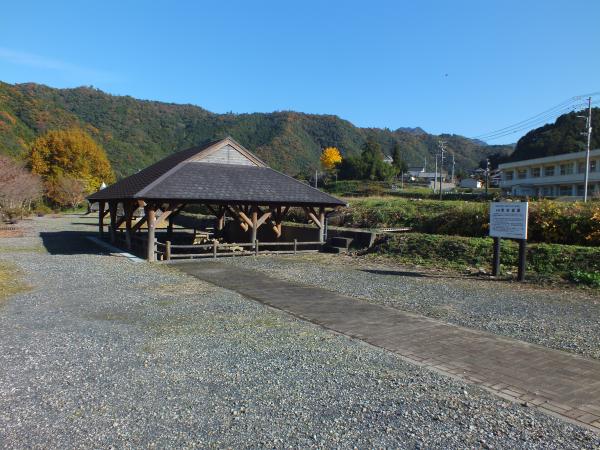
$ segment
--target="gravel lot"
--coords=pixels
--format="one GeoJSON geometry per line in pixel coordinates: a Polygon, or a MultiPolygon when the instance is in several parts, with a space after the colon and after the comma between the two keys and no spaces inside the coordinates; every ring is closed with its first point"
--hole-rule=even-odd
{"type": "Polygon", "coordinates": [[[77,217],[34,220],[33,230],[44,230],[43,243],[36,237],[0,239],[0,258],[14,261],[29,277],[34,290],[13,297],[0,308],[0,445],[5,448],[136,447],[364,447],[454,448],[477,447],[531,448],[592,448],[600,446],[599,436],[534,410],[505,402],[484,391],[403,362],[394,355],[314,326],[163,266],[132,263],[121,258],[102,255],[88,245],[76,231],[93,229],[77,217]]]}
{"type": "Polygon", "coordinates": [[[413,312],[462,326],[479,329],[560,350],[568,351],[600,360],[600,297],[576,289],[540,288],[516,283],[482,280],[458,276],[450,277],[428,271],[416,271],[398,266],[372,262],[365,258],[344,257],[319,254],[300,257],[276,256],[261,256],[257,258],[223,258],[222,261],[264,271],[273,276],[306,284],[323,287],[351,296],[413,312]]]}

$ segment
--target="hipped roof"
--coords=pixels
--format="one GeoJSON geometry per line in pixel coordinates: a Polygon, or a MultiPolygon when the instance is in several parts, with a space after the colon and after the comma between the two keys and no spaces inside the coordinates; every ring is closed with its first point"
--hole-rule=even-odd
{"type": "Polygon", "coordinates": [[[177,152],[138,172],[89,196],[89,201],[118,201],[130,199],[141,200],[178,200],[191,202],[276,204],[295,205],[344,206],[344,202],[332,196],[270,168],[261,160],[230,137],[222,140],[211,142],[205,145],[177,152]],[[214,156],[225,149],[237,153],[233,162],[225,163],[214,156]]]}

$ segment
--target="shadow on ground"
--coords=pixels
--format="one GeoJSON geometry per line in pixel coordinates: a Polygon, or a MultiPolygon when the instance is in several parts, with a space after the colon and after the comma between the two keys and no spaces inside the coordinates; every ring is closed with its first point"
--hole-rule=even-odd
{"type": "Polygon", "coordinates": [[[378,275],[392,275],[396,276],[415,277],[428,277],[428,275],[423,273],[409,271],[387,270],[365,269],[361,269],[361,271],[370,273],[378,275]]]}
{"type": "Polygon", "coordinates": [[[60,231],[58,232],[44,232],[40,233],[43,245],[48,252],[53,255],[68,255],[83,254],[107,255],[111,254],[86,238],[93,235],[88,232],[82,231],[60,231]]]}

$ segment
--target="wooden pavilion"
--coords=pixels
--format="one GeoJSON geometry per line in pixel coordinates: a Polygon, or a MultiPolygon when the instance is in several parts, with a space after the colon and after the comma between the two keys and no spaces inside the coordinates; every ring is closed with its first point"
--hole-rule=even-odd
{"type": "Polygon", "coordinates": [[[110,214],[109,230],[111,242],[115,242],[117,229],[124,226],[126,247],[131,248],[133,235],[147,228],[147,259],[152,262],[155,258],[154,242],[156,229],[166,225],[169,233],[173,231],[173,219],[186,205],[195,204],[204,205],[216,218],[216,230],[223,230],[226,215],[234,219],[241,229],[250,234],[250,242],[256,242],[257,232],[260,226],[271,226],[276,240],[282,236],[282,222],[291,207],[302,208],[308,220],[315,224],[319,231],[319,242],[323,242],[326,213],[345,205],[343,201],[268,167],[264,162],[230,137],[175,153],[152,165],[89,196],[89,202],[99,202],[99,232],[103,233],[105,215],[110,214]],[[143,208],[144,214],[140,220],[134,221],[134,211],[143,208]],[[122,215],[118,216],[117,210],[123,210],[122,215]]]}

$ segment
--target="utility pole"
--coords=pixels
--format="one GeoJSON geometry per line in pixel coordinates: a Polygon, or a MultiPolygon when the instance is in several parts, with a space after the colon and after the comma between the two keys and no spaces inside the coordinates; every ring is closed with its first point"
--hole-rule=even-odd
{"type": "Polygon", "coordinates": [[[438,175],[438,156],[436,151],[435,158],[435,166],[434,179],[433,192],[435,193],[437,187],[438,175]]]}
{"type": "Polygon", "coordinates": [[[315,186],[313,187],[318,188],[318,169],[315,169],[315,186]]]}
{"type": "Polygon", "coordinates": [[[455,183],[455,156],[453,152],[452,155],[452,169],[451,182],[454,183],[455,183]]]}
{"type": "Polygon", "coordinates": [[[489,182],[490,166],[490,162],[489,158],[487,159],[486,160],[485,180],[485,193],[487,197],[488,192],[489,182]]]}
{"type": "Polygon", "coordinates": [[[443,169],[444,157],[445,145],[445,141],[439,141],[440,153],[440,175],[439,177],[440,181],[439,186],[440,190],[439,194],[440,196],[440,200],[442,200],[443,194],[443,178],[442,173],[443,169]]]}
{"type": "Polygon", "coordinates": [[[592,117],[591,96],[588,99],[588,114],[586,122],[586,130],[585,134],[587,135],[586,158],[585,174],[584,181],[584,202],[587,202],[588,198],[588,184],[589,178],[590,156],[591,137],[592,131],[592,123],[591,121],[592,117]]]}

